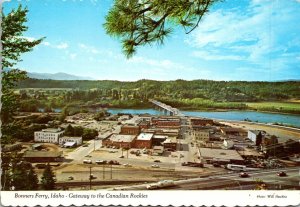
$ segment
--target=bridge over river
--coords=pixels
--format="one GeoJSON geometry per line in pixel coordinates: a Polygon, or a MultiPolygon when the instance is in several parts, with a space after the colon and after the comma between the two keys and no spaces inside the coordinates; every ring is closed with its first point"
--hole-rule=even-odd
{"type": "Polygon", "coordinates": [[[164,111],[162,112],[166,115],[175,116],[184,116],[184,114],[180,112],[177,108],[173,108],[173,107],[166,104],[153,99],[149,99],[149,102],[153,103],[156,109],[160,110],[158,111],[164,111]]]}

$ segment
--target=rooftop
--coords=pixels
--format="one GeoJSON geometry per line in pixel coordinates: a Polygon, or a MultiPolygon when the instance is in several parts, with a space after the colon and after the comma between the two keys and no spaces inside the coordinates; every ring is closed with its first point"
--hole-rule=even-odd
{"type": "Polygon", "coordinates": [[[137,136],[133,135],[126,135],[116,134],[112,134],[109,138],[111,141],[116,142],[132,142],[135,138],[137,136]]]}
{"type": "Polygon", "coordinates": [[[82,137],[74,137],[65,136],[61,137],[61,139],[82,139],[82,137]]]}
{"type": "Polygon", "coordinates": [[[54,133],[58,133],[62,132],[62,129],[58,128],[48,128],[46,129],[42,129],[42,132],[47,132],[54,133]]]}
{"type": "Polygon", "coordinates": [[[214,159],[220,159],[225,160],[223,159],[230,160],[243,160],[243,159],[240,155],[236,150],[226,150],[220,149],[204,148],[200,148],[200,153],[202,157],[214,159]]]}
{"type": "Polygon", "coordinates": [[[154,135],[153,138],[158,139],[167,139],[168,137],[169,136],[161,135],[154,135]]]}
{"type": "Polygon", "coordinates": [[[57,151],[26,151],[23,156],[23,157],[27,158],[36,157],[60,157],[64,154],[63,153],[62,151],[55,152],[57,151]]]}
{"type": "Polygon", "coordinates": [[[222,131],[227,132],[245,132],[245,130],[240,128],[226,127],[225,128],[221,128],[222,131]]]}
{"type": "Polygon", "coordinates": [[[140,133],[137,138],[137,140],[151,140],[154,134],[152,133],[140,133]]]}

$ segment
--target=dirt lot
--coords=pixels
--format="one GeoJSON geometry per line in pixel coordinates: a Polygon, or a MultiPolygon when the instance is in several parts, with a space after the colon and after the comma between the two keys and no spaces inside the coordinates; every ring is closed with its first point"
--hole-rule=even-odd
{"type": "Polygon", "coordinates": [[[256,130],[263,130],[267,132],[269,134],[278,136],[280,142],[283,142],[289,139],[300,139],[300,131],[289,130],[288,128],[283,128],[270,126],[264,125],[260,125],[253,123],[235,122],[221,122],[223,123],[230,126],[234,127],[238,127],[243,128],[249,130],[249,129],[256,130]]]}

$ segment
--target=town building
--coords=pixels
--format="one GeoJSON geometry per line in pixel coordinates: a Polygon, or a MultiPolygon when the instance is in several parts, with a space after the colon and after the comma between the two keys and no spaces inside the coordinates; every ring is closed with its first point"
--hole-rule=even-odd
{"type": "Polygon", "coordinates": [[[173,138],[169,138],[167,139],[163,142],[163,146],[165,150],[169,150],[176,151],[177,149],[177,142],[175,138],[171,139],[173,138]]]}
{"type": "Polygon", "coordinates": [[[169,117],[168,116],[164,117],[160,117],[154,118],[152,120],[152,125],[155,125],[159,127],[175,127],[173,126],[177,127],[180,126],[180,118],[173,117],[169,117]]]}
{"type": "Polygon", "coordinates": [[[82,137],[70,137],[64,136],[60,138],[59,139],[59,145],[63,145],[67,143],[75,143],[72,145],[77,146],[78,146],[82,144],[82,137]]]}
{"type": "Polygon", "coordinates": [[[124,125],[121,127],[121,130],[120,134],[134,135],[138,135],[140,132],[140,127],[138,126],[128,125],[124,125]]]}
{"type": "Polygon", "coordinates": [[[256,146],[259,146],[261,144],[263,136],[265,135],[265,132],[260,130],[249,130],[248,133],[248,137],[247,135],[248,139],[249,139],[254,142],[256,146]]]}
{"type": "Polygon", "coordinates": [[[210,131],[208,129],[204,129],[196,127],[193,127],[192,135],[193,135],[194,140],[199,141],[209,141],[210,137],[210,131]]]}
{"type": "Polygon", "coordinates": [[[152,148],[152,141],[154,134],[150,133],[141,133],[141,135],[140,133],[136,139],[134,144],[135,148],[139,148],[141,149],[145,148],[149,149],[152,148]]]}
{"type": "Polygon", "coordinates": [[[162,146],[164,141],[169,137],[165,135],[159,135],[155,134],[153,137],[152,145],[155,146],[162,146]]]}
{"type": "Polygon", "coordinates": [[[191,125],[194,126],[194,125],[197,126],[209,126],[214,125],[214,121],[212,119],[198,118],[191,118],[190,121],[191,121],[191,125]]]}
{"type": "Polygon", "coordinates": [[[152,155],[162,155],[164,151],[164,147],[162,146],[155,146],[153,147],[153,151],[152,155]]]}
{"type": "Polygon", "coordinates": [[[150,128],[150,121],[141,121],[139,124],[140,129],[143,130],[141,129],[146,129],[150,128]]]}
{"type": "Polygon", "coordinates": [[[235,150],[218,149],[206,148],[200,148],[199,147],[200,157],[208,163],[219,162],[225,163],[242,164],[244,163],[244,160],[239,153],[235,150]]]}
{"type": "Polygon", "coordinates": [[[60,129],[48,128],[49,129],[44,129],[41,131],[34,132],[34,141],[37,142],[54,143],[59,143],[59,138],[63,135],[64,131],[60,129]]]}
{"type": "Polygon", "coordinates": [[[23,156],[24,160],[30,162],[59,162],[63,161],[63,152],[61,151],[26,151],[23,156]]]}
{"type": "Polygon", "coordinates": [[[246,137],[248,135],[247,131],[244,130],[240,128],[226,127],[222,127],[221,130],[222,133],[227,136],[241,136],[246,137]]]}
{"type": "Polygon", "coordinates": [[[112,134],[111,136],[102,140],[102,145],[107,146],[112,146],[118,148],[128,148],[128,149],[133,147],[134,146],[135,138],[136,140],[136,135],[132,135],[116,134],[112,134]]]}

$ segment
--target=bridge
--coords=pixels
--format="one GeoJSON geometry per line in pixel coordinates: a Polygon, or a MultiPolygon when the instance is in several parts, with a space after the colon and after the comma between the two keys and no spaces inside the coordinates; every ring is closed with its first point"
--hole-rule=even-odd
{"type": "Polygon", "coordinates": [[[176,108],[174,108],[168,105],[153,99],[149,99],[149,102],[153,103],[156,107],[158,110],[163,111],[163,112],[165,115],[176,116],[185,116],[176,108]]]}

